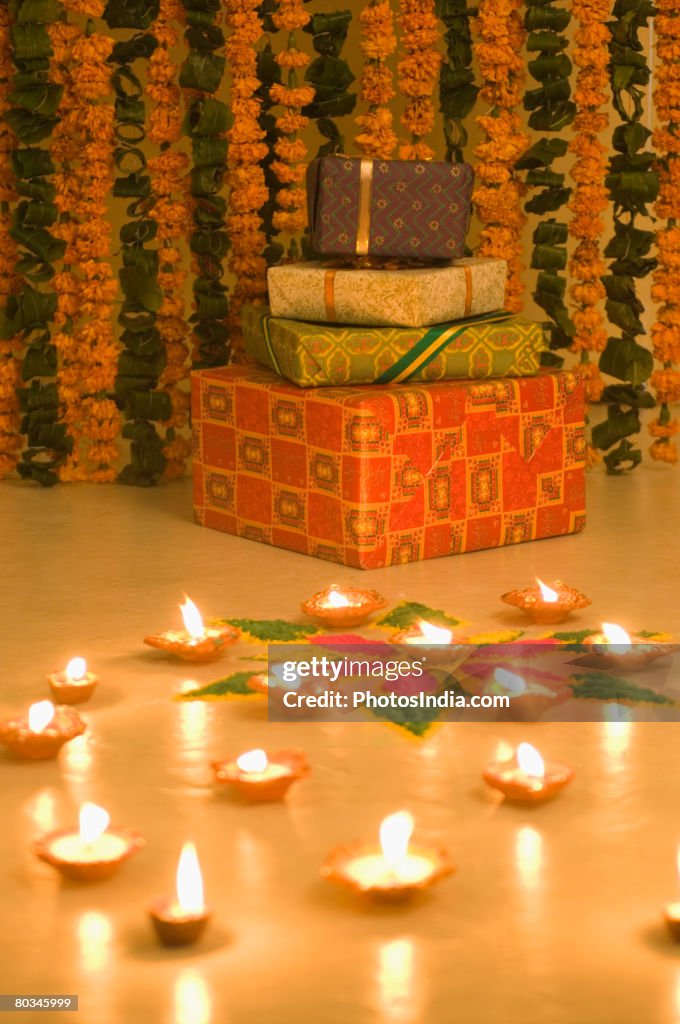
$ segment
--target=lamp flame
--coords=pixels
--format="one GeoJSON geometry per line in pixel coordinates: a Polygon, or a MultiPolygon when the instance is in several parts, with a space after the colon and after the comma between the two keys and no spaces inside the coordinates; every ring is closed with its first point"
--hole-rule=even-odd
{"type": "Polygon", "coordinates": [[[85,660],[81,657],[75,657],[69,661],[65,670],[67,678],[72,681],[79,681],[85,678],[87,671],[87,665],[85,660]]]}
{"type": "Polygon", "coordinates": [[[254,749],[239,756],[236,760],[237,767],[242,771],[247,773],[256,772],[260,773],[265,771],[268,765],[268,759],[264,749],[254,749]]]}
{"type": "Polygon", "coordinates": [[[346,608],[352,604],[346,594],[334,587],[330,587],[327,595],[325,601],[326,606],[332,608],[346,608]]]}
{"type": "Polygon", "coordinates": [[[30,730],[35,733],[42,733],[50,723],[54,717],[55,713],[55,706],[48,700],[44,700],[31,705],[28,712],[28,725],[30,730]]]}
{"type": "Polygon", "coordinates": [[[540,591],[542,600],[546,603],[556,603],[559,599],[559,593],[542,582],[537,576],[536,581],[540,591]]]}
{"type": "Polygon", "coordinates": [[[532,777],[542,779],[545,775],[545,767],[543,759],[537,750],[529,743],[524,742],[519,744],[516,754],[518,765],[522,772],[532,777]]]}
{"type": "Polygon", "coordinates": [[[91,802],[85,802],[81,807],[79,817],[79,825],[80,837],[83,843],[88,844],[94,843],[106,830],[110,821],[110,817],[107,811],[101,807],[91,802]]]}
{"type": "Polygon", "coordinates": [[[450,644],[453,636],[452,631],[444,628],[438,627],[421,619],[418,624],[422,636],[428,643],[437,644],[450,644]]]}
{"type": "Polygon", "coordinates": [[[607,623],[602,622],[602,628],[605,642],[609,644],[624,645],[628,649],[631,645],[631,637],[623,628],[615,624],[607,623]]]}
{"type": "Polygon", "coordinates": [[[414,820],[411,814],[405,811],[401,811],[393,814],[384,819],[380,827],[380,843],[385,861],[390,869],[394,870],[403,862],[407,855],[409,842],[414,829],[414,820]]]}
{"type": "Polygon", "coordinates": [[[186,842],[183,847],[179,858],[176,877],[177,903],[184,914],[200,914],[205,910],[204,898],[203,881],[195,845],[191,842],[186,842]]]}
{"type": "Polygon", "coordinates": [[[508,670],[498,666],[494,671],[494,680],[506,693],[518,695],[524,692],[527,688],[526,682],[523,677],[508,670]]]}
{"type": "Polygon", "coordinates": [[[185,601],[180,606],[186,632],[194,639],[200,639],[204,637],[205,633],[205,629],[201,615],[196,605],[185,594],[185,601]]]}

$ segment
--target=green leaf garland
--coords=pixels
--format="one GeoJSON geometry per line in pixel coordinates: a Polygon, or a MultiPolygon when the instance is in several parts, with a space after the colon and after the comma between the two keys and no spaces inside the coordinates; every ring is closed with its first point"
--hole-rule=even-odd
{"type": "MultiPolygon", "coordinates": [[[[562,34],[569,24],[572,15],[553,0],[528,0],[524,23],[527,33],[527,49],[531,55],[536,54],[528,63],[529,72],[540,85],[525,92],[524,107],[529,112],[528,127],[541,132],[560,133],[575,119],[576,107],[572,100],[569,78],[572,68],[571,61],[563,51],[567,44],[562,34]]],[[[550,319],[549,330],[551,351],[567,347],[573,342],[574,328],[565,305],[566,278],[560,273],[566,269],[568,225],[552,216],[540,220],[533,234],[532,268],[538,271],[533,299],[550,319]]],[[[556,213],[569,199],[572,190],[565,185],[565,174],[552,169],[552,164],[566,154],[568,142],[561,138],[541,137],[517,163],[517,170],[526,170],[526,184],[537,191],[525,204],[525,211],[540,216],[556,213]]],[[[548,352],[550,365],[561,364],[561,359],[548,352]]]]}
{"type": "Polygon", "coordinates": [[[305,81],[314,86],[316,94],[314,101],[303,109],[303,115],[316,119],[320,134],[328,141],[320,146],[317,156],[342,152],[345,148],[344,137],[333,119],[352,113],[356,105],[357,95],[348,91],[355,79],[347,61],[340,57],[347,35],[352,16],[351,11],[343,10],[329,13],[315,13],[303,30],[312,35],[313,48],[319,55],[309,66],[305,73],[305,81]]]}
{"type": "Polygon", "coordinates": [[[468,136],[464,121],[474,108],[479,88],[475,83],[470,18],[476,12],[470,9],[467,0],[435,0],[436,14],[446,27],[444,38],[446,45],[446,56],[440,68],[439,87],[439,109],[443,116],[447,161],[460,162],[464,160],[468,136]]]}
{"type": "MultiPolygon", "coordinates": [[[[166,361],[165,347],[157,327],[156,315],[164,298],[158,282],[159,259],[157,250],[149,247],[156,237],[156,223],[151,215],[154,199],[142,144],[146,135],[143,84],[132,67],[137,60],[148,60],[156,47],[156,40],[147,32],[136,32],[130,39],[115,44],[111,58],[115,68],[112,77],[115,99],[117,144],[114,158],[118,173],[112,194],[127,201],[126,214],[129,219],[120,230],[122,266],[118,274],[124,297],[118,318],[123,348],[119,357],[115,391],[126,420],[121,435],[130,441],[130,461],[117,477],[121,483],[139,486],[152,486],[162,477],[167,461],[162,449],[164,443],[153,422],[168,419],[172,413],[170,395],[156,389],[166,361]]],[[[125,12],[125,23],[121,25],[123,12],[112,2],[107,9],[110,27],[145,29],[152,21],[153,10],[130,5],[125,12]]]]}
{"type": "Polygon", "coordinates": [[[18,334],[26,347],[20,375],[27,386],[18,390],[22,418],[20,429],[27,437],[27,445],[16,468],[21,476],[49,487],[59,481],[58,470],[72,450],[73,442],[60,418],[60,405],[56,379],[59,358],[52,337],[58,297],[52,286],[56,263],[63,258],[65,244],[49,232],[58,214],[54,205],[55,187],[51,179],[56,170],[47,147],[57,116],[62,89],[49,81],[50,58],[53,54],[47,25],[65,16],[58,2],[37,4],[32,0],[17,0],[11,6],[16,21],[9,29],[15,70],[14,91],[8,96],[12,105],[3,116],[19,142],[11,156],[19,201],[15,208],[10,234],[18,246],[17,274],[23,278],[22,289],[10,297],[0,315],[0,336],[6,341],[18,334]]]}
{"type": "Polygon", "coordinates": [[[635,340],[646,332],[640,318],[643,307],[637,295],[636,281],[645,277],[656,265],[656,260],[649,256],[655,232],[637,227],[637,217],[648,217],[648,205],[657,198],[659,186],[658,174],[654,168],[655,154],[645,149],[652,132],[641,123],[650,75],[640,35],[656,12],[650,0],[616,0],[610,21],[609,68],[614,106],[622,122],[614,130],[606,184],[613,204],[614,232],[603,254],[610,260],[609,273],[602,279],[607,293],[606,310],[610,322],[621,334],[609,337],[599,362],[600,371],[627,383],[626,389],[602,395],[610,401],[607,420],[593,431],[593,446],[609,452],[604,459],[609,474],[617,474],[640,464],[641,454],[629,439],[641,430],[639,408],[646,404],[644,385],[654,369],[652,352],[635,340]]]}
{"type": "Polygon", "coordinates": [[[190,320],[196,344],[194,368],[222,366],[229,361],[229,330],[226,322],[229,311],[227,287],[223,282],[225,256],[230,245],[225,222],[227,203],[221,192],[225,169],[224,136],[229,124],[229,108],[215,96],[221,86],[226,60],[219,52],[226,41],[218,22],[220,11],[219,0],[182,0],[188,26],[184,36],[190,49],[180,72],[179,83],[187,92],[187,111],[183,128],[191,140],[193,161],[190,190],[194,201],[193,226],[189,245],[198,269],[193,284],[195,310],[190,320]]]}

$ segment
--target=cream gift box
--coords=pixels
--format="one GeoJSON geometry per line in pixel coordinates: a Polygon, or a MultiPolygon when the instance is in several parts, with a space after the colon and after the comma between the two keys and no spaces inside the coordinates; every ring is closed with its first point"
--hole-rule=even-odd
{"type": "Polygon", "coordinates": [[[501,310],[504,304],[506,262],[500,259],[464,258],[448,264],[426,267],[395,269],[388,264],[383,268],[354,267],[322,262],[285,264],[269,268],[268,279],[271,312],[273,316],[316,322],[365,325],[418,327],[457,320],[468,316],[501,310]]]}

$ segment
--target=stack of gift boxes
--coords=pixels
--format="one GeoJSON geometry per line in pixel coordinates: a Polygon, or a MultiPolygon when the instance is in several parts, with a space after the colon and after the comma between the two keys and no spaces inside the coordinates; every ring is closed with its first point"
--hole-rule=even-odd
{"type": "Polygon", "coordinates": [[[469,220],[472,172],[466,164],[369,160],[350,157],[326,157],[312,162],[308,175],[310,241],[319,259],[269,268],[270,308],[246,307],[242,318],[246,352],[257,363],[201,371],[193,375],[195,514],[200,524],[363,569],[576,532],[584,527],[584,404],[582,388],[573,373],[539,371],[544,334],[541,324],[502,311],[506,271],[503,260],[462,258],[469,220]]]}

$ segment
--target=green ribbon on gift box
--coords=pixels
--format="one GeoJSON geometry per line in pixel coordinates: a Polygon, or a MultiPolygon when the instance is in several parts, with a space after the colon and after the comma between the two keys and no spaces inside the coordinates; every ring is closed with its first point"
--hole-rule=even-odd
{"type": "Polygon", "coordinates": [[[494,313],[476,315],[448,324],[442,324],[431,327],[416,344],[376,380],[376,384],[403,383],[407,381],[417,372],[425,367],[448,345],[473,325],[493,323],[501,323],[511,318],[513,314],[501,311],[494,313]]]}
{"type": "MultiPolygon", "coordinates": [[[[481,314],[465,318],[452,323],[435,325],[428,330],[416,344],[376,380],[376,384],[404,383],[429,364],[448,345],[463,333],[471,326],[481,324],[502,323],[513,318],[515,314],[503,311],[481,314]]],[[[271,364],[278,375],[283,375],[271,338],[269,326],[272,316],[266,313],[261,319],[263,333],[271,364]]]]}

